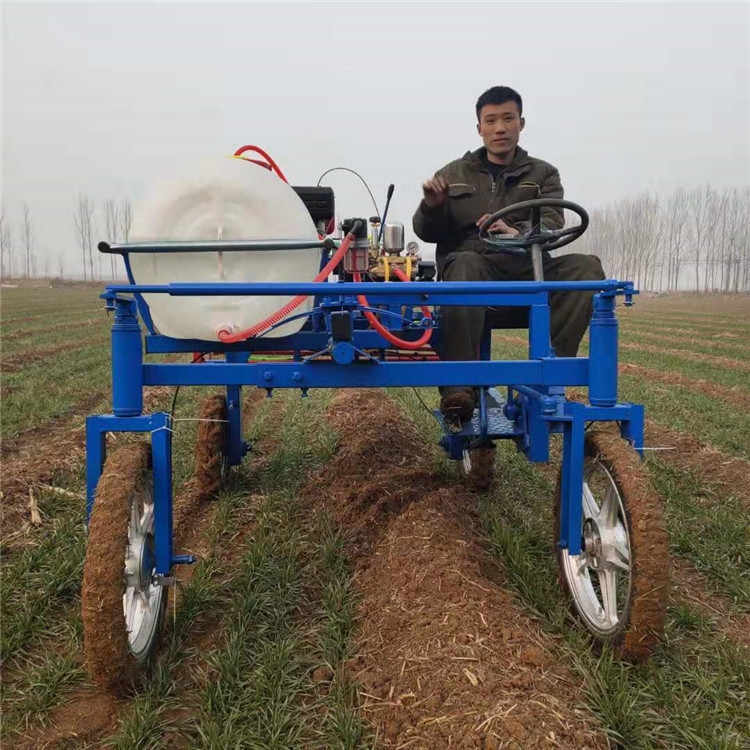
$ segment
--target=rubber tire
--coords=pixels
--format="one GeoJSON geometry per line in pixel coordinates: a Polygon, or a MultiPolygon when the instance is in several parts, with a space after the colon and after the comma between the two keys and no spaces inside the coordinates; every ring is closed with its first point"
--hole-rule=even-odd
{"type": "Polygon", "coordinates": [[[95,501],[89,525],[82,586],[82,616],[84,636],[84,647],[89,673],[95,682],[115,695],[124,696],[130,693],[139,683],[155,650],[167,602],[167,595],[161,595],[156,624],[143,658],[139,662],[130,650],[123,607],[123,597],[125,592],[124,567],[128,543],[128,527],[130,519],[132,499],[140,494],[146,483],[152,481],[150,445],[144,441],[120,447],[108,456],[97,488],[95,501]]]}
{"type": "Polygon", "coordinates": [[[227,455],[228,441],[228,413],[226,396],[219,394],[204,398],[199,412],[199,419],[212,421],[199,421],[195,451],[195,477],[201,496],[208,499],[216,496],[229,474],[229,467],[227,455]]]}
{"type": "MultiPolygon", "coordinates": [[[[669,579],[669,550],[662,499],[652,486],[646,470],[635,450],[624,440],[617,435],[605,432],[589,431],[586,436],[585,455],[603,462],[610,473],[620,494],[628,527],[631,551],[631,595],[625,611],[621,627],[609,636],[603,637],[587,628],[596,641],[609,644],[617,655],[625,661],[645,661],[662,638],[665,624],[669,579]]],[[[560,582],[571,600],[573,610],[585,627],[585,620],[581,617],[563,572],[562,561],[565,550],[557,550],[560,582]]],[[[561,477],[559,477],[555,495],[554,516],[554,543],[556,548],[560,519],[560,499],[561,477]]]]}
{"type": "Polygon", "coordinates": [[[467,472],[464,465],[463,460],[459,461],[459,470],[464,479],[469,490],[473,492],[480,493],[486,492],[491,489],[494,479],[494,471],[495,449],[494,445],[468,449],[471,457],[471,469],[467,472]]]}

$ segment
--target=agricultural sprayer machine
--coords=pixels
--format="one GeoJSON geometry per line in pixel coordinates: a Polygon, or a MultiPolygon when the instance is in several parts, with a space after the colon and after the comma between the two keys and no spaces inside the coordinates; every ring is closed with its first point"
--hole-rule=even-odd
{"type": "Polygon", "coordinates": [[[535,269],[535,282],[443,282],[435,280],[435,265],[420,259],[413,244],[404,249],[403,226],[379,218],[343,220],[339,239],[334,239],[334,196],[329,188],[291,188],[265,152],[262,163],[226,159],[220,176],[162,185],[135,215],[131,243],[99,246],[101,252],[122,254],[130,283],[109,285],[101,297],[112,314],[112,413],[87,418],[87,514],[89,527],[82,599],[86,651],[93,678],[114,691],[128,687],[154,651],[175,569],[196,561],[174,549],[172,465],[173,418],[169,412],[144,413],[144,386],[214,386],[221,392],[203,401],[197,443],[199,482],[216,489],[228,470],[253,453],[242,432],[242,389],[296,389],[305,397],[310,389],[466,386],[479,396],[472,420],[461,422],[434,411],[442,432],[441,446],[474,488],[487,489],[494,466],[494,442],[510,439],[531,462],[549,462],[551,435],[562,435],[562,459],[556,495],[554,534],[561,580],[585,629],[628,659],[647,657],[662,632],[666,596],[667,548],[661,509],[640,467],[644,436],[644,407],[618,401],[618,296],[630,305],[635,290],[629,281],[545,282],[541,256],[571,242],[585,231],[589,220],[582,207],[564,200],[534,200],[505,208],[486,219],[478,234],[497,252],[528,253],[535,269]],[[557,358],[550,344],[550,294],[581,291],[594,296],[587,357],[557,358]],[[441,309],[451,305],[487,307],[485,330],[477,361],[441,360],[441,309]],[[528,329],[528,356],[520,361],[491,359],[492,328],[528,329]],[[505,238],[488,233],[493,222],[521,209],[529,212],[530,229],[519,237],[505,238]],[[569,210],[581,217],[578,226],[545,232],[539,218],[544,207],[569,210]],[[146,439],[107,451],[108,433],[141,433],[146,439]],[[588,389],[573,399],[565,394],[569,388],[588,389]],[[148,360],[156,355],[172,355],[167,362],[148,360]]]}

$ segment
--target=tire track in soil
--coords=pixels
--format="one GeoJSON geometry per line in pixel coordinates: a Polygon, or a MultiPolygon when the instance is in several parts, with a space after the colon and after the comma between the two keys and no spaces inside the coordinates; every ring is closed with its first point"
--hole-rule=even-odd
{"type": "MultiPolygon", "coordinates": [[[[28,522],[30,496],[40,485],[53,483],[60,474],[70,470],[71,466],[82,463],[85,458],[85,422],[81,416],[87,413],[107,395],[107,389],[90,395],[75,407],[78,413],[75,417],[56,420],[50,425],[33,428],[12,441],[12,445],[3,444],[2,476],[2,501],[0,513],[4,530],[4,551],[6,555],[11,554],[18,546],[22,546],[34,527],[28,522]],[[16,529],[8,536],[7,529],[16,529]]],[[[171,387],[157,386],[144,388],[144,413],[151,411],[171,392],[171,387]]]]}
{"type": "Polygon", "coordinates": [[[659,451],[659,459],[679,469],[684,470],[700,478],[702,482],[716,487],[740,499],[750,511],[750,462],[744,459],[728,455],[709,445],[701,442],[691,434],[678,431],[650,420],[646,420],[645,439],[646,447],[668,447],[674,450],[659,451]]]}
{"type": "MultiPolygon", "coordinates": [[[[51,326],[45,327],[44,333],[59,332],[93,326],[102,325],[109,322],[106,318],[98,317],[79,321],[60,323],[51,326]]],[[[30,338],[38,334],[38,329],[27,329],[12,331],[2,336],[3,341],[8,341],[26,337],[30,338]]]]}
{"type": "Polygon", "coordinates": [[[340,436],[339,449],[329,463],[313,477],[306,492],[311,501],[327,508],[337,522],[353,533],[350,549],[360,596],[358,654],[347,663],[347,672],[360,683],[361,710],[385,748],[506,748],[514,750],[541,748],[608,748],[608,742],[592,715],[575,707],[582,699],[578,678],[556,657],[553,642],[502,587],[503,575],[482,545],[475,498],[457,486],[446,487],[430,469],[417,429],[405,420],[395,404],[380,392],[356,392],[338,395],[331,402],[327,417],[340,436]]]}
{"type": "MultiPolygon", "coordinates": [[[[32,730],[19,738],[18,750],[47,750],[88,746],[116,733],[119,718],[131,705],[130,699],[117,699],[101,687],[90,686],[69,696],[65,702],[52,710],[46,727],[32,730]]],[[[188,551],[200,558],[209,553],[206,534],[217,508],[216,504],[197,485],[192,477],[175,493],[174,516],[175,552],[188,551]]],[[[222,546],[219,556],[222,567],[229,565],[241,554],[242,544],[254,525],[254,509],[261,498],[257,496],[249,496],[247,511],[238,515],[237,525],[232,532],[232,542],[222,546]]],[[[195,645],[199,653],[206,653],[216,636],[212,629],[218,620],[210,614],[195,623],[184,643],[185,650],[195,645]]],[[[243,426],[247,427],[254,413],[254,409],[264,396],[263,391],[254,389],[243,405],[243,426]]],[[[180,605],[177,590],[174,586],[170,590],[166,618],[167,623],[174,607],[180,605]]],[[[186,684],[191,659],[188,664],[179,665],[176,677],[178,684],[186,684]]],[[[188,583],[193,574],[195,566],[183,566],[179,578],[182,584],[188,583]]],[[[264,455],[273,452],[273,436],[270,441],[264,439],[264,455]]]]}
{"type": "Polygon", "coordinates": [[[687,360],[703,362],[714,365],[718,367],[744,372],[750,372],[750,362],[721,356],[709,355],[687,350],[660,347],[644,344],[624,343],[620,343],[620,349],[659,354],[675,355],[680,356],[687,360]]]}
{"type": "MultiPolygon", "coordinates": [[[[646,418],[644,441],[646,448],[670,448],[659,452],[660,459],[678,469],[685,471],[699,477],[701,481],[724,491],[743,501],[750,509],[750,461],[723,453],[715,447],[701,442],[692,434],[679,431],[646,418]]],[[[572,388],[567,395],[569,399],[589,403],[584,392],[572,388]]],[[[551,465],[540,464],[540,470],[547,471],[551,465]]],[[[599,429],[607,429],[604,423],[599,429]]],[[[615,429],[611,424],[609,429],[615,429]]]]}
{"type": "Polygon", "coordinates": [[[632,375],[645,378],[652,382],[657,381],[669,385],[679,386],[738,407],[745,411],[750,412],[750,395],[734,388],[720,386],[706,380],[689,378],[678,373],[661,371],[635,364],[625,363],[619,365],[619,372],[623,374],[632,375]]]}
{"type": "MultiPolygon", "coordinates": [[[[40,485],[54,483],[55,477],[69,469],[71,465],[83,462],[85,455],[85,417],[111,392],[108,387],[93,392],[75,405],[75,415],[55,418],[41,425],[29,428],[13,439],[3,440],[0,449],[2,460],[2,475],[0,479],[0,517],[5,532],[3,542],[4,551],[7,555],[13,550],[17,540],[27,537],[33,527],[26,519],[28,514],[29,493],[40,485]],[[8,538],[7,533],[8,528],[17,528],[8,538]]],[[[151,412],[173,391],[171,386],[145,386],[143,413],[151,412]]],[[[176,361],[180,355],[173,355],[166,358],[166,362],[176,361]]]]}
{"type": "Polygon", "coordinates": [[[102,335],[104,336],[88,338],[86,340],[73,343],[64,343],[42,349],[36,349],[29,352],[21,352],[7,356],[0,361],[0,370],[4,372],[17,372],[23,369],[27,365],[32,364],[43,359],[47,359],[61,353],[65,353],[74,352],[91,346],[99,343],[104,344],[107,340],[109,335],[102,335]]]}
{"type": "Polygon", "coordinates": [[[715,344],[743,351],[750,351],[750,345],[736,341],[740,336],[728,332],[714,333],[706,336],[704,332],[694,329],[686,328],[660,329],[661,333],[654,333],[650,331],[645,331],[638,327],[622,326],[620,330],[621,335],[630,339],[645,339],[662,342],[684,345],[687,339],[702,345],[708,345],[715,344]]]}
{"type": "Polygon", "coordinates": [[[690,562],[682,558],[671,556],[670,577],[671,595],[673,599],[688,601],[697,607],[710,621],[713,628],[734,643],[750,651],[750,614],[741,614],[736,612],[729,598],[713,592],[708,593],[706,580],[693,566],[690,562]]]}

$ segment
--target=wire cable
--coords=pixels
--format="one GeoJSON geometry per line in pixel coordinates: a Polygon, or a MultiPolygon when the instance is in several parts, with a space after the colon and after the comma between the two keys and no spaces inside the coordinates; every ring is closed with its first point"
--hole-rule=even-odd
{"type": "Polygon", "coordinates": [[[346,171],[351,173],[358,177],[362,182],[367,190],[373,203],[376,215],[380,216],[381,214],[369,185],[359,173],[352,169],[345,167],[334,167],[324,172],[317,181],[316,187],[319,187],[322,180],[329,173],[336,171],[346,171]]]}

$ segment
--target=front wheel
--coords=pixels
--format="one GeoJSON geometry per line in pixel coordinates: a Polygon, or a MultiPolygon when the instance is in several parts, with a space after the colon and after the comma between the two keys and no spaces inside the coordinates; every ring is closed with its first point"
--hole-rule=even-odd
{"type": "Polygon", "coordinates": [[[129,691],[155,648],[166,603],[165,589],[155,582],[153,473],[151,466],[151,449],[146,441],[120,447],[108,456],[98,486],[89,526],[82,589],[82,614],[85,650],[90,673],[95,682],[119,696],[129,691]]]}
{"type": "MultiPolygon", "coordinates": [[[[664,629],[668,581],[668,543],[661,500],[653,489],[637,454],[623,439],[611,434],[592,432],[586,436],[583,486],[582,553],[573,557],[565,550],[558,550],[558,561],[563,585],[570,595],[576,612],[585,626],[599,642],[610,644],[621,657],[633,660],[646,659],[660,639],[664,629]]],[[[555,533],[559,531],[561,482],[558,482],[555,511],[555,533]]]]}

